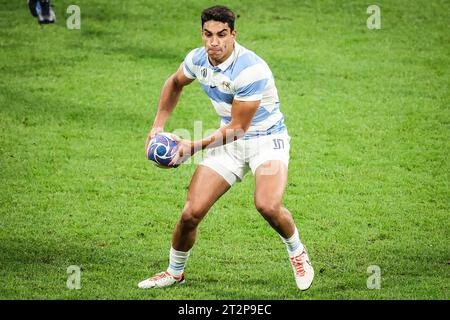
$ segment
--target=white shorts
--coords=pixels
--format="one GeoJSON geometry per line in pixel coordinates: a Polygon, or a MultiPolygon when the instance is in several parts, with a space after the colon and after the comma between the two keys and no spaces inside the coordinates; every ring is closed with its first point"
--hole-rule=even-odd
{"type": "MultiPolygon", "coordinates": [[[[271,160],[280,160],[288,166],[289,161],[290,142],[291,138],[286,131],[284,133],[269,135],[246,140],[240,139],[222,146],[208,149],[205,154],[203,160],[200,164],[208,167],[214,170],[218,173],[232,186],[236,181],[239,183],[250,168],[254,175],[256,170],[264,162],[271,160]]],[[[270,174],[274,168],[268,168],[267,174],[270,174]]]]}

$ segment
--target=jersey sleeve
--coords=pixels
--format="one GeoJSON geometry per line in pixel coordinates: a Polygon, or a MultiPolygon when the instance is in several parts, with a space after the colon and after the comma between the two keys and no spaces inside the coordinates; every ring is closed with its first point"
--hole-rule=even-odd
{"type": "Polygon", "coordinates": [[[192,60],[194,53],[196,49],[195,49],[188,53],[183,62],[183,68],[184,74],[187,78],[192,79],[196,79],[196,77],[194,65],[192,60]]]}
{"type": "Polygon", "coordinates": [[[246,69],[241,72],[235,81],[235,94],[234,99],[241,101],[257,101],[262,99],[263,92],[268,82],[272,77],[271,70],[263,64],[257,64],[246,69]]]}

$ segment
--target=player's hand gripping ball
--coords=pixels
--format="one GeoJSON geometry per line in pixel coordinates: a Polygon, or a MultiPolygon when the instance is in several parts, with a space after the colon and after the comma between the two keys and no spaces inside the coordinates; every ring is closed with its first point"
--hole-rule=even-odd
{"type": "Polygon", "coordinates": [[[178,148],[178,144],[171,134],[166,132],[162,132],[155,135],[149,144],[147,152],[147,158],[153,162],[157,166],[161,168],[173,168],[179,165],[172,166],[168,166],[171,161],[176,154],[178,148]]]}

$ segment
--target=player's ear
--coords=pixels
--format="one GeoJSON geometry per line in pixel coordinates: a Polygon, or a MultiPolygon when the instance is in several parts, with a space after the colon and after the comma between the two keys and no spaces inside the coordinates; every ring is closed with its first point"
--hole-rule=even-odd
{"type": "Polygon", "coordinates": [[[234,38],[236,38],[237,32],[238,31],[234,30],[232,31],[231,32],[231,36],[234,38]]]}

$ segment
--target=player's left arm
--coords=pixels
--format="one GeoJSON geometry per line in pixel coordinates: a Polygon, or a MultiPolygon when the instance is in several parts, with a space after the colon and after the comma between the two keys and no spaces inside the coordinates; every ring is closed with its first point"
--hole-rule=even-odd
{"type": "Polygon", "coordinates": [[[172,165],[183,162],[186,160],[196,152],[208,148],[215,147],[229,143],[243,137],[249,128],[256,112],[260,105],[261,100],[253,101],[242,101],[234,99],[232,104],[231,115],[231,119],[230,123],[218,129],[214,133],[207,137],[197,141],[179,140],[179,145],[177,154],[169,165],[172,165]]]}

